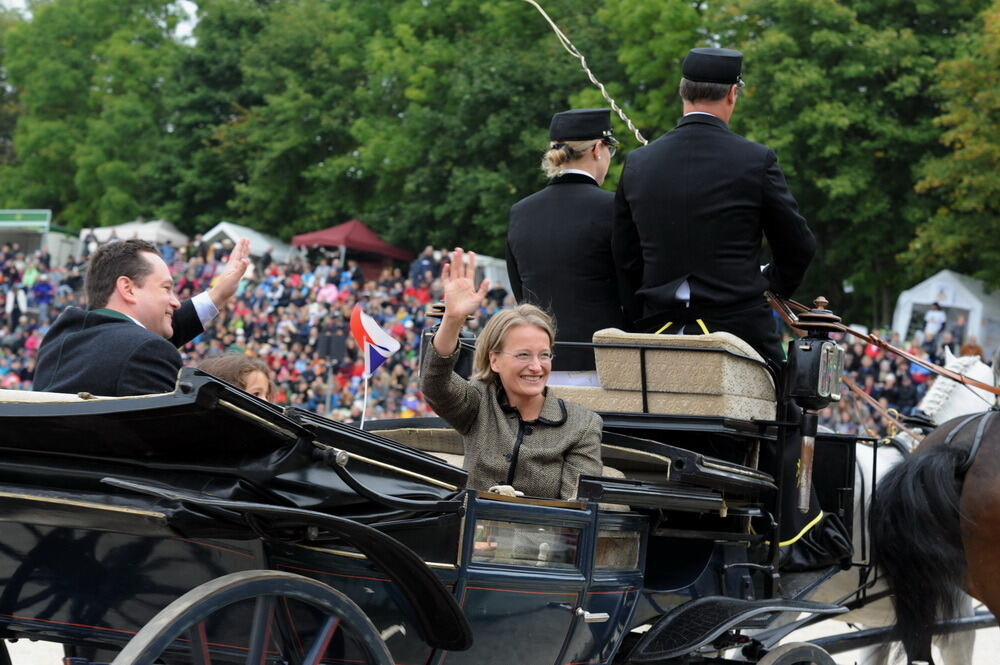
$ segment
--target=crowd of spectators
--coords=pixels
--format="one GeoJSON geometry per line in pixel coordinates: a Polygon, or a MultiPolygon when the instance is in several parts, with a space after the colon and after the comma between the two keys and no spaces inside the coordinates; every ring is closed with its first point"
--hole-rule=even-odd
{"type": "MultiPolygon", "coordinates": [[[[274,401],[281,405],[294,405],[347,422],[361,419],[363,359],[350,332],[350,313],[357,302],[401,343],[401,348],[370,379],[367,418],[393,418],[431,415],[419,391],[416,373],[421,332],[427,324],[426,305],[439,299],[443,291],[439,276],[445,253],[427,247],[408,269],[384,267],[378,275],[365,276],[358,262],[323,253],[279,263],[267,253],[258,259],[228,309],[213,320],[204,333],[181,350],[185,365],[194,366],[206,358],[237,351],[264,360],[272,370],[276,386],[274,401]]],[[[0,388],[30,390],[37,350],[50,323],[66,305],[84,306],[82,287],[86,256],[68,258],[63,265],[53,265],[47,251],[28,253],[12,242],[0,248],[0,388]]],[[[846,373],[863,390],[885,406],[906,414],[912,412],[935,378],[922,367],[872,345],[841,340],[846,353],[846,373]]],[[[179,296],[184,299],[210,287],[216,275],[221,273],[232,244],[208,244],[198,236],[183,248],[164,243],[159,249],[173,272],[179,296]]],[[[973,338],[967,340],[962,316],[950,323],[939,314],[929,315],[926,327],[905,346],[910,353],[942,363],[945,347],[957,355],[983,354],[973,338]]],[[[862,401],[848,397],[821,412],[821,424],[841,433],[886,434],[882,418],[862,401]]],[[[475,332],[501,307],[512,302],[506,291],[497,288],[468,326],[475,332]]],[[[95,239],[84,243],[85,254],[97,247],[95,239]]],[[[888,341],[898,346],[900,340],[893,334],[888,341]]]]}
{"type": "MultiPolygon", "coordinates": [[[[401,349],[387,360],[369,381],[367,418],[393,418],[431,415],[420,394],[416,373],[420,334],[426,324],[426,306],[441,297],[440,271],[443,254],[428,247],[407,270],[387,267],[366,277],[357,261],[350,259],[342,265],[339,257],[320,252],[311,258],[296,257],[285,263],[276,262],[268,252],[257,260],[227,310],[212,320],[203,334],[180,350],[185,366],[195,366],[204,359],[235,351],[263,359],[271,369],[276,386],[273,400],[280,405],[293,405],[343,421],[358,421],[362,414],[364,361],[350,332],[350,314],[356,303],[401,342],[401,349]]],[[[15,244],[0,245],[0,311],[5,312],[0,327],[0,388],[30,389],[37,349],[51,322],[66,305],[84,305],[82,288],[86,257],[71,257],[61,266],[53,266],[44,252],[28,255],[15,244]]],[[[183,248],[164,243],[159,248],[172,271],[181,300],[207,289],[223,270],[232,244],[206,243],[198,236],[183,248]]],[[[507,292],[495,290],[469,326],[477,330],[503,305],[507,292]]],[[[91,242],[83,245],[92,251],[95,245],[91,242]]]]}
{"type": "MultiPolygon", "coordinates": [[[[934,383],[936,376],[924,367],[874,345],[851,340],[840,342],[845,351],[845,374],[861,389],[886,409],[893,409],[903,416],[913,414],[920,402],[934,383]]],[[[908,343],[902,344],[898,334],[882,332],[879,336],[914,356],[944,366],[946,348],[955,356],[979,355],[982,361],[983,349],[976,343],[975,335],[966,339],[965,318],[959,315],[950,325],[944,318],[932,316],[932,325],[916,333],[908,343]]],[[[839,433],[885,436],[890,426],[877,410],[851,394],[846,387],[842,387],[843,399],[821,411],[819,423],[839,433]]],[[[932,307],[929,311],[942,311],[940,307],[932,307]]]]}

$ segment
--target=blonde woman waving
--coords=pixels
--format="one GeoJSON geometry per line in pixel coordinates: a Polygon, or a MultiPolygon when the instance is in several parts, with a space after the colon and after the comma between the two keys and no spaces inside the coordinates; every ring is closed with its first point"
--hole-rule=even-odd
{"type": "Polygon", "coordinates": [[[466,381],[452,371],[458,356],[459,332],[467,316],[476,312],[488,289],[488,282],[474,286],[475,255],[458,248],[443,271],[445,313],[425,360],[421,379],[424,396],[435,411],[463,436],[470,488],[484,490],[504,484],[533,497],[575,498],[579,475],[601,475],[600,444],[602,421],[597,414],[581,406],[552,396],[546,386],[553,359],[554,324],[550,317],[533,305],[522,305],[493,315],[476,342],[473,377],[466,381]]]}

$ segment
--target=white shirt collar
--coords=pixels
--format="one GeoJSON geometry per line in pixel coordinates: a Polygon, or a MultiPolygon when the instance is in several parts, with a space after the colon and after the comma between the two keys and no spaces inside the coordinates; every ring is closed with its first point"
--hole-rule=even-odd
{"type": "Polygon", "coordinates": [[[565,169],[560,171],[558,175],[561,176],[567,174],[579,174],[588,176],[596,182],[596,178],[590,173],[583,170],[577,169],[565,169]]]}
{"type": "Polygon", "coordinates": [[[713,114],[707,112],[699,111],[694,111],[686,113],[685,112],[684,117],[685,117],[698,114],[699,115],[707,115],[713,117],[718,117],[713,114]]]}

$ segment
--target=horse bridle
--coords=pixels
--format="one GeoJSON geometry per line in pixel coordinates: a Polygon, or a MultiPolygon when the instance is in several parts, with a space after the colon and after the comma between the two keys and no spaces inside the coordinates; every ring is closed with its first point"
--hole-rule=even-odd
{"type": "Polygon", "coordinates": [[[996,406],[985,412],[972,415],[968,417],[951,430],[942,444],[946,446],[951,446],[953,441],[960,431],[973,422],[978,419],[980,421],[971,445],[967,453],[966,459],[962,463],[956,467],[956,476],[962,476],[970,469],[974,462],[982,443],[985,431],[988,424],[997,413],[996,406]]]}

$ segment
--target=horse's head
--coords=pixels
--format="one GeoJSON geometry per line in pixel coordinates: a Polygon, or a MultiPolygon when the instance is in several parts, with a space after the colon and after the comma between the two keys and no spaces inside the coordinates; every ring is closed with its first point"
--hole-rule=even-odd
{"type": "MultiPolygon", "coordinates": [[[[986,410],[994,403],[995,396],[985,390],[962,385],[955,381],[939,376],[917,407],[939,424],[957,417],[986,410]]],[[[993,370],[977,356],[969,356],[955,357],[946,346],[944,362],[945,368],[988,385],[995,385],[993,370]]]]}

